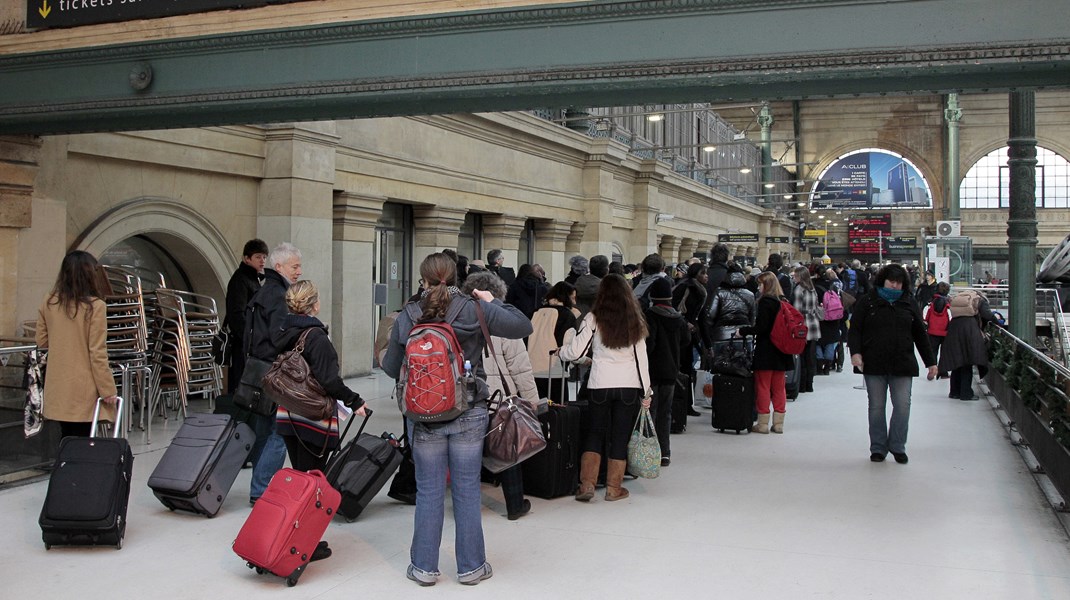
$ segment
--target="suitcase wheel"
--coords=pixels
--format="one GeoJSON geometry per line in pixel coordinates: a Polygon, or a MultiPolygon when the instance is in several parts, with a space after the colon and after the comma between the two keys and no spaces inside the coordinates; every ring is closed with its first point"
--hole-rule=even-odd
{"type": "Polygon", "coordinates": [[[308,564],[303,564],[295,569],[291,574],[287,577],[286,582],[287,587],[292,587],[296,585],[299,579],[307,565],[308,564]]]}
{"type": "Polygon", "coordinates": [[[725,431],[725,429],[724,428],[720,428],[719,431],[720,433],[724,433],[725,431]]]}
{"type": "Polygon", "coordinates": [[[123,545],[123,538],[119,538],[115,546],[116,551],[117,550],[121,550],[123,545]]]}

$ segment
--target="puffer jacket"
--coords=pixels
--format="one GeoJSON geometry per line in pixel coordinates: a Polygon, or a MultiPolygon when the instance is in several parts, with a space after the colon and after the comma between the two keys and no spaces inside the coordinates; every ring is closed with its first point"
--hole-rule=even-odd
{"type": "Polygon", "coordinates": [[[483,366],[487,376],[487,384],[492,394],[499,389],[505,395],[503,380],[508,384],[509,392],[535,405],[539,399],[539,394],[536,386],[528,353],[522,340],[503,338],[491,335],[491,340],[494,347],[493,357],[488,344],[483,348],[483,366]]]}
{"type": "Polygon", "coordinates": [[[730,273],[711,300],[704,317],[702,330],[704,343],[709,346],[711,342],[730,339],[739,327],[753,325],[755,321],[756,305],[754,294],[745,288],[746,278],[742,273],[730,273]]]}

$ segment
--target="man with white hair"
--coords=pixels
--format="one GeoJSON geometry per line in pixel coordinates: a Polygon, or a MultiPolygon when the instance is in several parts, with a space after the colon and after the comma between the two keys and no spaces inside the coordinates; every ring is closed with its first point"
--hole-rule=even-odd
{"type": "MultiPolygon", "coordinates": [[[[280,352],[283,323],[287,313],[285,294],[289,286],[299,280],[302,273],[300,249],[284,241],[272,250],[269,257],[270,268],[265,268],[265,280],[262,286],[250,300],[246,309],[246,319],[248,334],[245,340],[245,350],[248,362],[259,360],[271,364],[280,352]]],[[[286,448],[283,440],[275,431],[275,414],[267,415],[256,415],[254,426],[257,438],[250,455],[253,466],[250,488],[250,502],[254,504],[266,488],[272,477],[285,464],[286,448]]]]}

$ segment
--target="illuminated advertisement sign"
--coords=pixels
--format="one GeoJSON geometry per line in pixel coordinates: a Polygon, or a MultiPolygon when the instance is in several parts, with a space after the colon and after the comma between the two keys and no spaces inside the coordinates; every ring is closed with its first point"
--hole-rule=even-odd
{"type": "Polygon", "coordinates": [[[810,195],[810,209],[931,208],[932,198],[928,185],[915,166],[901,155],[886,150],[866,149],[841,156],[822,172],[810,195]]]}

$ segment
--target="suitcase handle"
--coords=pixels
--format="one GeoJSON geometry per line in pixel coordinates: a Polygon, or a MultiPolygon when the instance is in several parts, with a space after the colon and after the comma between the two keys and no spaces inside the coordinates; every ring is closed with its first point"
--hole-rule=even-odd
{"type": "MultiPolygon", "coordinates": [[[[114,433],[113,438],[120,438],[121,422],[123,411],[124,400],[121,396],[117,396],[116,415],[114,426],[114,433]]],[[[90,437],[96,437],[96,434],[101,406],[103,402],[103,398],[98,398],[95,407],[90,430],[90,437]]]]}
{"type": "MultiPolygon", "coordinates": [[[[355,413],[353,413],[347,421],[346,427],[344,429],[339,438],[338,447],[332,454],[328,461],[328,462],[332,461],[341,450],[343,446],[342,444],[345,439],[346,438],[355,418],[354,419],[355,413]]],[[[358,438],[363,432],[368,421],[373,414],[373,410],[365,404],[365,416],[357,433],[358,438]]]]}

